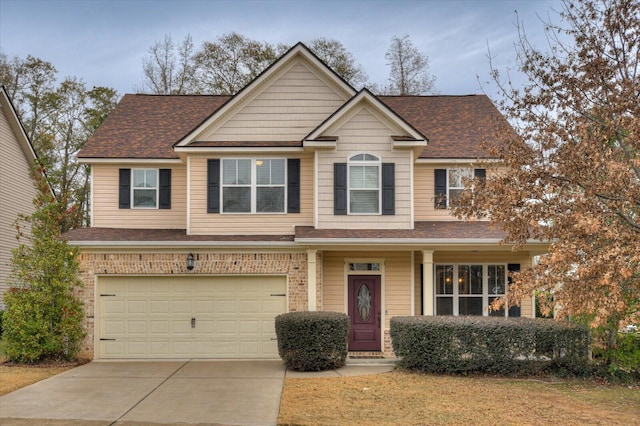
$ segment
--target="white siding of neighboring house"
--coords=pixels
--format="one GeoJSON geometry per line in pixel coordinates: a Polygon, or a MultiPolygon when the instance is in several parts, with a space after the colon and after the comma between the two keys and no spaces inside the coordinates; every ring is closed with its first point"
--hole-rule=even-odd
{"type": "Polygon", "coordinates": [[[411,210],[412,195],[411,190],[413,151],[404,149],[393,149],[390,135],[399,134],[401,130],[386,122],[377,114],[373,112],[371,107],[366,106],[358,110],[354,110],[354,114],[346,117],[344,123],[336,123],[336,129],[328,129],[325,134],[339,137],[336,151],[320,151],[318,163],[318,229],[412,229],[411,210]],[[382,163],[395,163],[395,215],[334,215],[334,190],[333,163],[347,163],[349,157],[358,153],[368,153],[380,156],[382,163]]]}
{"type": "Polygon", "coordinates": [[[230,110],[228,119],[222,119],[210,129],[205,130],[198,140],[217,141],[300,141],[345,102],[347,98],[337,89],[302,59],[295,59],[291,67],[287,67],[269,81],[263,89],[256,89],[256,94],[252,94],[247,101],[237,106],[237,110],[230,110]]]}
{"type": "Polygon", "coordinates": [[[7,290],[7,279],[10,273],[11,250],[19,246],[16,237],[17,232],[14,223],[19,213],[28,214],[33,213],[33,200],[37,193],[30,175],[31,160],[27,159],[25,152],[26,147],[22,147],[15,133],[21,130],[12,127],[9,120],[13,113],[6,104],[1,104],[0,109],[0,308],[2,304],[2,293],[7,290]]]}

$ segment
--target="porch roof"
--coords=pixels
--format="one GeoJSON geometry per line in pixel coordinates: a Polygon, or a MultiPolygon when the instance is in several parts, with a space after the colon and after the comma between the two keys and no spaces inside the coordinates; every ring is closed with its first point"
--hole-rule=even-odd
{"type": "Polygon", "coordinates": [[[83,247],[107,248],[112,247],[164,247],[168,248],[187,247],[228,246],[249,248],[254,247],[279,247],[344,245],[414,247],[421,245],[455,246],[474,245],[499,245],[506,234],[483,221],[471,222],[447,221],[419,221],[414,223],[414,229],[386,229],[380,230],[368,229],[364,230],[352,229],[317,229],[311,226],[296,226],[294,235],[187,235],[186,229],[140,229],[118,228],[83,228],[70,231],[63,235],[71,244],[83,247]]]}

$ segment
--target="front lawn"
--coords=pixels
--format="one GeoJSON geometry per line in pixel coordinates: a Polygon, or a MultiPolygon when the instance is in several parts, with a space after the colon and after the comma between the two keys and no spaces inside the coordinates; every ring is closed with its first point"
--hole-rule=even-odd
{"type": "Polygon", "coordinates": [[[9,364],[5,364],[6,358],[4,351],[4,343],[0,339],[0,396],[11,392],[23,387],[37,382],[60,373],[74,367],[76,365],[66,365],[62,366],[58,365],[44,366],[14,366],[9,364]]]}
{"type": "Polygon", "coordinates": [[[640,389],[636,386],[605,385],[583,380],[560,380],[552,378],[532,379],[511,379],[492,377],[458,377],[414,374],[398,371],[389,373],[357,377],[318,379],[286,379],[280,409],[279,424],[284,425],[376,425],[473,424],[477,425],[516,424],[563,424],[567,425],[598,424],[636,424],[640,416],[640,389]]]}

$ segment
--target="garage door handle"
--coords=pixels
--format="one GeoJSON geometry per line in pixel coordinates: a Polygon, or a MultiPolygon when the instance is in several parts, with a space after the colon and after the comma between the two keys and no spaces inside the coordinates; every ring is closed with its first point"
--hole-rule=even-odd
{"type": "Polygon", "coordinates": [[[197,318],[193,317],[191,319],[191,327],[194,328],[195,328],[196,319],[197,318]]]}
{"type": "Polygon", "coordinates": [[[117,339],[113,338],[100,338],[100,341],[114,341],[117,339]]]}
{"type": "Polygon", "coordinates": [[[273,293],[269,295],[272,296],[277,296],[282,297],[286,296],[286,293],[273,293]]]}

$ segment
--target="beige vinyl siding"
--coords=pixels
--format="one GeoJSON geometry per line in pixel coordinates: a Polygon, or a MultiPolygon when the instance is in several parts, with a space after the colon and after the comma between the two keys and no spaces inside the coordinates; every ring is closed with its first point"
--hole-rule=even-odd
{"type": "MultiPolygon", "coordinates": [[[[522,269],[526,268],[531,265],[531,255],[526,251],[513,253],[509,251],[499,251],[494,251],[479,252],[459,251],[435,251],[433,255],[434,264],[520,264],[522,269]]],[[[422,251],[415,251],[415,274],[414,291],[415,311],[416,315],[420,314],[422,305],[421,294],[420,268],[422,261],[422,251]]],[[[533,317],[533,297],[526,298],[521,301],[521,316],[526,317],[533,317]]]]}
{"type": "Polygon", "coordinates": [[[369,107],[363,107],[347,118],[344,123],[337,124],[336,129],[328,129],[327,134],[339,136],[336,152],[320,152],[318,156],[318,228],[323,229],[337,228],[362,229],[411,229],[413,225],[411,218],[411,174],[413,158],[411,150],[394,150],[390,136],[394,134],[398,134],[401,130],[386,122],[369,107]],[[380,157],[382,163],[395,163],[395,215],[334,215],[334,190],[333,163],[346,163],[349,157],[358,153],[369,153],[380,157]]]}
{"type": "MultiPolygon", "coordinates": [[[[18,244],[16,237],[17,232],[14,223],[19,213],[31,214],[34,208],[32,203],[37,193],[30,175],[30,162],[27,158],[11,126],[7,114],[13,114],[7,107],[1,105],[0,110],[0,244],[0,306],[2,306],[2,295],[8,287],[7,282],[11,269],[10,263],[11,259],[11,250],[16,248],[18,244]]],[[[29,231],[23,227],[23,231],[29,231]]]]}
{"type": "Polygon", "coordinates": [[[328,251],[323,253],[323,310],[341,312],[346,312],[345,300],[348,272],[344,262],[357,260],[375,262],[380,261],[385,263],[380,273],[384,288],[384,304],[382,308],[385,313],[385,328],[389,329],[389,320],[393,315],[411,315],[411,252],[406,251],[392,252],[334,252],[328,251]]]}
{"type": "MultiPolygon", "coordinates": [[[[435,221],[442,220],[444,221],[457,220],[451,213],[451,209],[435,209],[435,186],[434,179],[435,169],[461,168],[468,167],[478,168],[482,166],[474,165],[470,162],[463,164],[441,164],[435,165],[431,164],[417,163],[414,166],[414,212],[416,221],[435,221]]],[[[487,170],[488,175],[493,171],[487,170]]]]}
{"type": "MultiPolygon", "coordinates": [[[[190,235],[204,235],[208,234],[225,235],[289,235],[294,234],[295,226],[313,226],[313,154],[303,154],[305,155],[290,156],[290,158],[300,158],[300,213],[284,214],[263,214],[207,213],[207,161],[209,157],[191,157],[191,197],[190,220],[190,235]]],[[[259,156],[263,158],[284,158],[275,154],[274,156],[259,156]]],[[[244,158],[241,156],[230,156],[234,158],[244,158]]]]}
{"type": "Polygon", "coordinates": [[[310,65],[302,59],[296,59],[291,67],[286,68],[283,72],[275,76],[273,81],[245,104],[236,112],[230,112],[230,118],[207,131],[199,140],[224,141],[272,141],[276,140],[289,141],[301,140],[344,103],[346,99],[337,88],[333,88],[319,73],[315,73],[310,65]]]}
{"type": "Polygon", "coordinates": [[[108,164],[93,164],[92,168],[93,178],[93,218],[92,227],[167,229],[186,229],[186,166],[182,165],[134,164],[118,165],[108,164]],[[150,168],[154,169],[171,168],[171,209],[119,209],[119,168],[150,168]]]}

